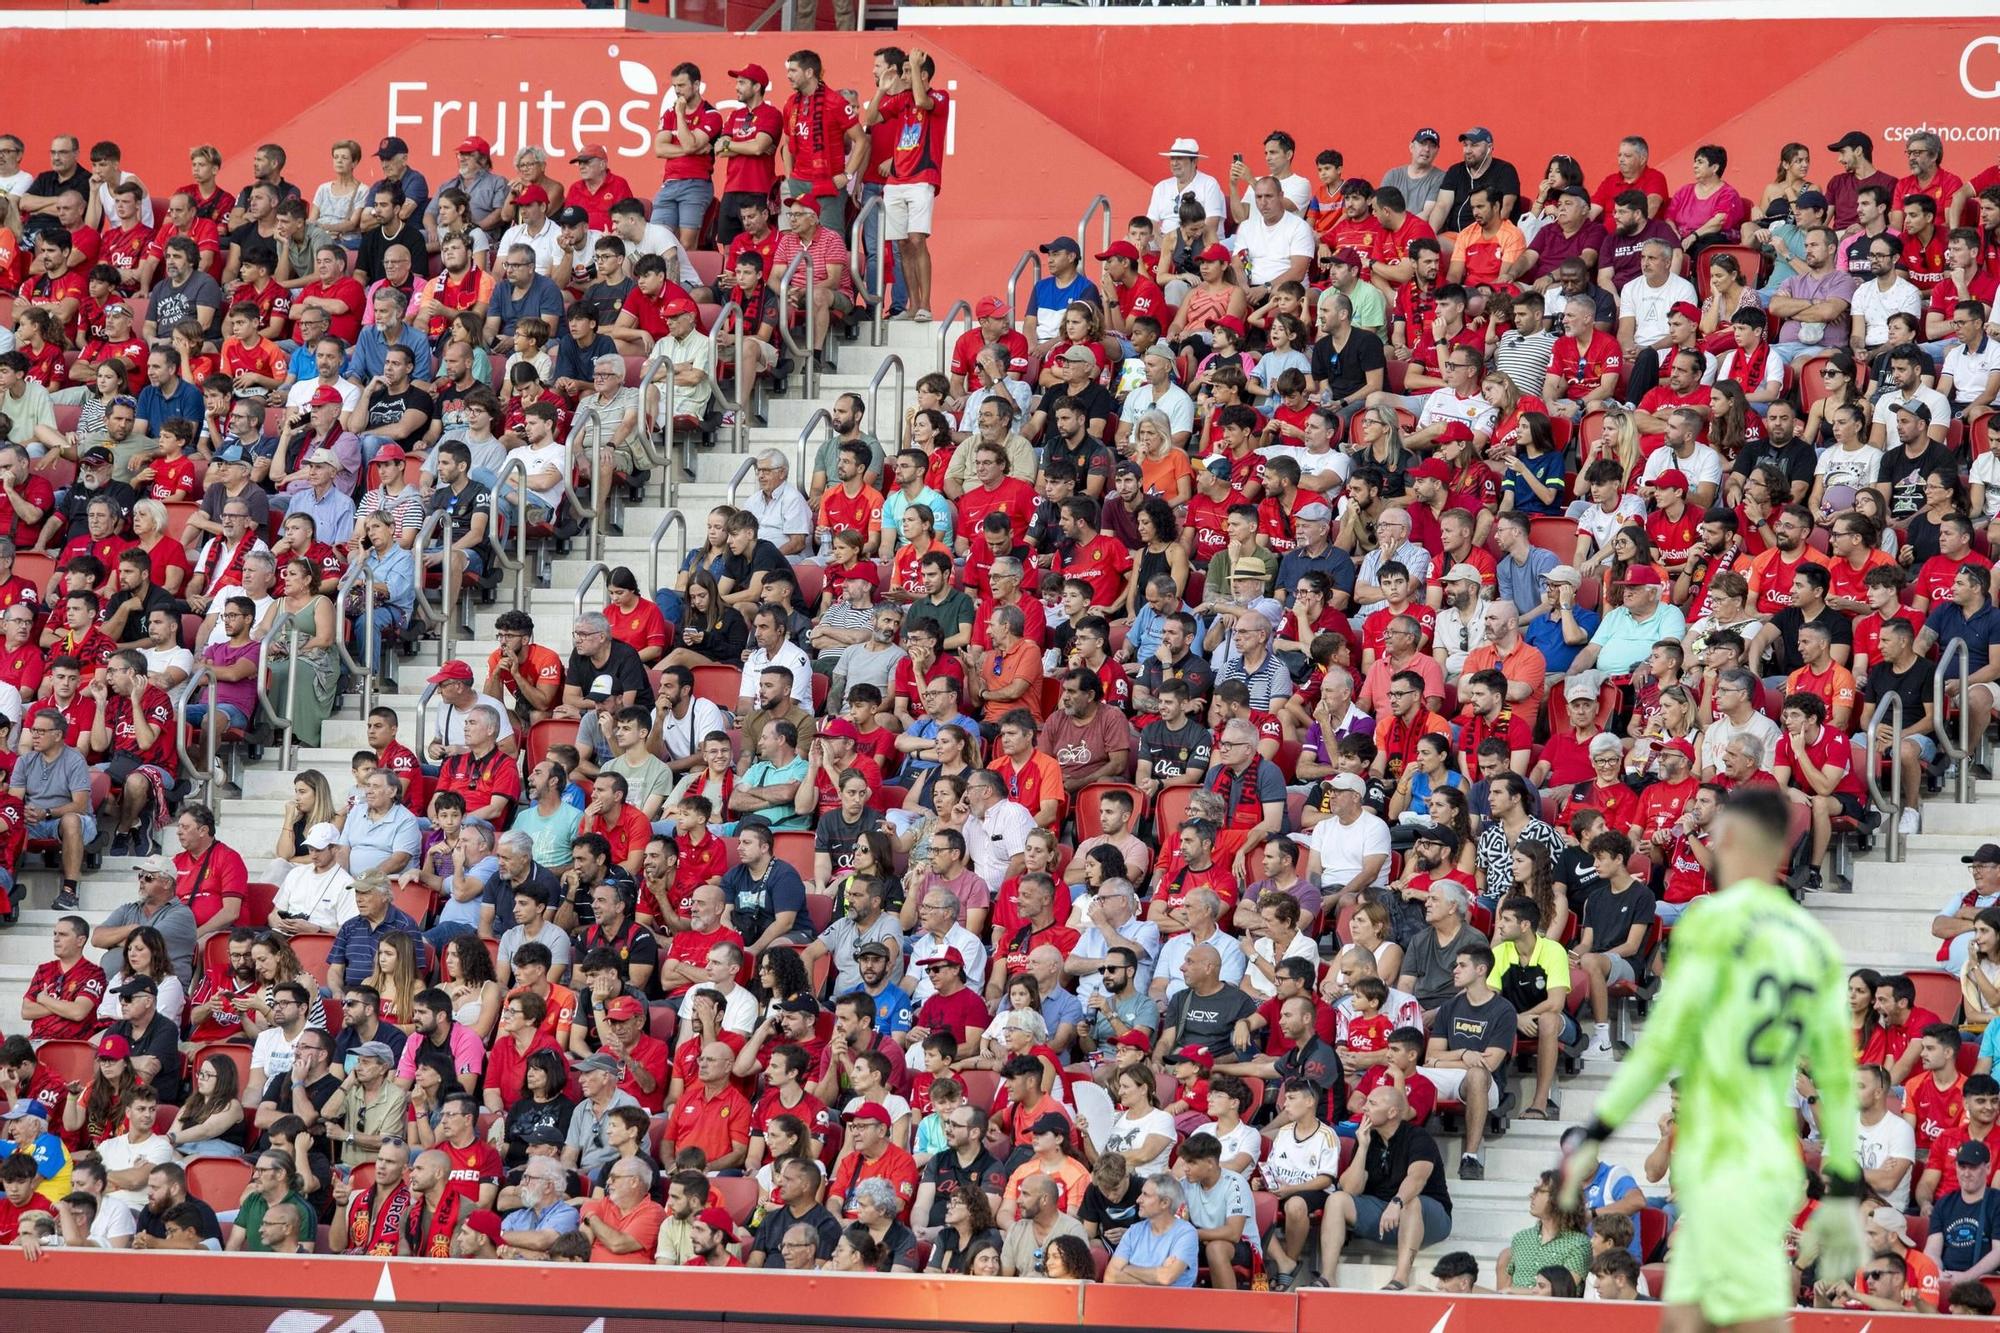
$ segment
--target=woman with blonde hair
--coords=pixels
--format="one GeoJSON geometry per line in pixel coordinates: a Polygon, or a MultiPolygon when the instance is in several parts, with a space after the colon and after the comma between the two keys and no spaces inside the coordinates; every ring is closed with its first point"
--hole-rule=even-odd
{"type": "Polygon", "coordinates": [[[1589,485],[1584,476],[1589,464],[1601,458],[1611,459],[1618,464],[1623,475],[1623,488],[1629,490],[1643,460],[1639,432],[1631,415],[1620,404],[1610,404],[1603,409],[1602,429],[1598,437],[1586,447],[1573,490],[1574,496],[1579,499],[1589,499],[1589,485]]]}
{"type": "Polygon", "coordinates": [[[384,935],[377,945],[373,970],[364,981],[374,987],[381,997],[380,1016],[382,1020],[407,1029],[411,1020],[413,1002],[422,985],[418,974],[416,944],[409,934],[399,931],[384,935]]]}

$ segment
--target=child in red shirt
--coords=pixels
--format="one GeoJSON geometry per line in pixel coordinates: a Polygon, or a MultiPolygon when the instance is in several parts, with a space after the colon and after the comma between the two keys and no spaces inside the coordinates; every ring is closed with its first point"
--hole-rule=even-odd
{"type": "Polygon", "coordinates": [[[1171,1071],[1177,1082],[1177,1095],[1162,1108],[1175,1117],[1193,1110],[1206,1114],[1210,1084],[1205,1075],[1213,1069],[1214,1057],[1203,1047],[1190,1045],[1176,1051],[1170,1061],[1171,1071]]]}
{"type": "Polygon", "coordinates": [[[1361,977],[1356,980],[1350,989],[1352,1002],[1357,1016],[1346,1023],[1346,1046],[1356,1054],[1373,1054],[1385,1050],[1394,1025],[1389,1016],[1382,1012],[1388,996],[1387,985],[1376,977],[1361,977]]]}
{"type": "Polygon", "coordinates": [[[182,419],[172,419],[160,424],[158,436],[162,451],[159,457],[134,473],[134,483],[146,487],[145,497],[163,502],[193,500],[197,496],[194,460],[187,454],[195,445],[200,424],[182,419]]]}

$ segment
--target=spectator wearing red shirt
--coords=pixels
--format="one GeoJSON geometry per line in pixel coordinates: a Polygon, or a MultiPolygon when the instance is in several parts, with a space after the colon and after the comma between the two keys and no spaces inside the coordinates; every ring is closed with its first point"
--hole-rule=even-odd
{"type": "Polygon", "coordinates": [[[871,162],[870,174],[882,177],[869,185],[882,184],[883,239],[896,246],[899,285],[907,285],[907,300],[901,291],[896,295],[921,321],[930,319],[931,260],[927,242],[934,229],[934,205],[941,188],[941,174],[950,119],[950,94],[932,85],[936,62],[922,49],[913,49],[896,64],[896,48],[876,53],[879,94],[868,109],[867,123],[888,125],[891,150],[879,166],[871,162]]]}
{"type": "Polygon", "coordinates": [[[742,209],[752,202],[768,203],[777,186],[777,148],[785,130],[784,117],[766,100],[770,79],[763,66],[753,63],[727,73],[735,80],[738,105],[723,120],[721,136],[715,146],[715,156],[723,161],[722,193],[717,225],[717,244],[726,249],[743,232],[742,209]]]}
{"type": "Polygon", "coordinates": [[[594,834],[604,837],[610,846],[611,860],[625,868],[628,873],[638,874],[645,847],[651,836],[651,825],[640,808],[628,802],[629,785],[623,775],[607,770],[599,773],[592,786],[592,794],[579,828],[579,836],[594,834]]]}
{"type": "Polygon", "coordinates": [[[1780,785],[1788,789],[1792,799],[1810,807],[1812,820],[1812,854],[1808,882],[1810,892],[1820,890],[1822,865],[1831,837],[1831,820],[1837,815],[1856,820],[1863,817],[1865,795],[1860,777],[1853,771],[1850,737],[1826,725],[1827,703],[1816,695],[1797,692],[1784,698],[1780,721],[1785,734],[1779,741],[1770,766],[1780,785]]]}
{"type": "Polygon", "coordinates": [[[627,567],[621,566],[611,572],[609,580],[609,598],[603,612],[609,622],[613,638],[630,646],[647,666],[657,665],[665,655],[670,643],[669,631],[659,607],[651,599],[640,594],[635,574],[627,567]]]}
{"type": "Polygon", "coordinates": [[[1588,295],[1571,297],[1564,306],[1563,335],[1556,339],[1542,396],[1555,414],[1576,419],[1592,406],[1613,397],[1623,363],[1623,351],[1616,337],[1596,328],[1596,306],[1588,295]]]}
{"type": "Polygon", "coordinates": [[[730,1046],[718,1039],[702,1046],[696,1066],[698,1081],[686,1088],[673,1110],[661,1140],[662,1157],[669,1157],[683,1147],[698,1147],[706,1154],[708,1170],[724,1170],[743,1165],[750,1140],[752,1114],[750,1104],[730,1075],[736,1056],[730,1046]]]}
{"type": "Polygon", "coordinates": [[[824,345],[832,316],[851,314],[856,304],[851,257],[838,229],[833,225],[823,225],[820,216],[809,207],[793,207],[788,214],[789,230],[781,235],[773,254],[771,273],[781,275],[803,254],[807,261],[793,277],[790,288],[801,293],[806,289],[808,266],[812,277],[811,306],[811,347],[816,355],[824,345]]]}
{"type": "Polygon", "coordinates": [[[664,110],[654,142],[654,155],[664,160],[661,186],[653,201],[651,222],[674,228],[683,249],[694,250],[709,205],[714,201],[714,144],[724,131],[721,115],[701,97],[702,75],[697,65],[682,61],[671,72],[672,99],[664,110]]]}
{"type": "Polygon", "coordinates": [[[207,936],[228,931],[239,920],[248,885],[247,868],[239,852],[217,839],[215,812],[200,802],[183,803],[176,828],[182,850],[172,860],[171,869],[176,878],[176,896],[192,911],[198,927],[197,950],[207,936]]]}
{"type": "Polygon", "coordinates": [[[1962,179],[1941,167],[1943,149],[1940,136],[1927,130],[1909,135],[1905,140],[1905,153],[1912,173],[1897,180],[1892,193],[1889,224],[1892,229],[1905,230],[1906,208],[1911,197],[1925,197],[1931,201],[1933,216],[1946,220],[1947,227],[1972,197],[1972,190],[1962,179]]]}
{"type": "MultiPolygon", "coordinates": [[[[1041,722],[1026,708],[1013,708],[999,715],[997,728],[998,750],[991,763],[991,770],[1006,783],[1008,799],[1026,809],[1041,828],[1057,828],[1063,819],[1068,803],[1061,767],[1055,759],[1037,748],[1041,722]]],[[[1038,682],[1030,694],[1039,690],[1038,682]]]]}
{"type": "Polygon", "coordinates": [[[836,1165],[829,1184],[827,1199],[830,1209],[845,1217],[855,1217],[854,1187],[864,1180],[881,1179],[893,1189],[900,1204],[899,1216],[906,1216],[918,1185],[918,1168],[909,1154],[890,1141],[890,1114],[880,1103],[864,1102],[846,1114],[848,1151],[836,1165]]]}
{"type": "Polygon", "coordinates": [[[82,917],[64,916],[53,927],[54,958],[37,966],[23,997],[20,1016],[31,1023],[31,1035],[35,1041],[86,1038],[97,1028],[96,1013],[104,997],[106,978],[100,966],[83,956],[90,929],[82,917]]]}
{"type": "Polygon", "coordinates": [[[1962,1041],[1959,1029],[1953,1024],[1939,1023],[1920,1030],[1917,1072],[1904,1084],[1903,1117],[1913,1125],[1920,1160],[1928,1157],[1931,1147],[1949,1131],[1963,1128],[1967,1119],[1964,1090],[1967,1076],[1956,1067],[1962,1041]]]}
{"type": "Polygon", "coordinates": [[[464,797],[467,817],[484,819],[498,827],[504,826],[522,796],[518,762],[495,745],[498,723],[497,711],[489,705],[476,705],[468,711],[462,724],[467,748],[444,760],[433,792],[456,791],[464,797]]]}
{"type": "MultiPolygon", "coordinates": [[[[609,1056],[621,1066],[621,1090],[633,1097],[648,1114],[658,1114],[664,1109],[670,1085],[671,1054],[666,1043],[647,1032],[647,1006],[629,993],[612,996],[604,1007],[604,1022],[598,1024],[599,1057],[609,1056]]],[[[738,1126],[724,1125],[725,1130],[734,1130],[738,1126]]],[[[733,1064],[733,1050],[728,1059],[733,1064]]]]}
{"type": "Polygon", "coordinates": [[[1126,590],[1131,561],[1129,551],[1117,540],[1099,529],[1101,511],[1097,500],[1087,495],[1074,495],[1062,501],[1060,525],[1063,536],[1056,549],[1054,571],[1060,579],[1079,579],[1091,587],[1090,607],[1106,611],[1118,605],[1126,590]]]}
{"type": "Polygon", "coordinates": [[[213,277],[219,276],[222,262],[221,236],[216,222],[199,214],[193,192],[181,191],[170,197],[167,204],[167,220],[154,231],[136,273],[137,288],[142,295],[150,291],[155,276],[160,270],[168,243],[178,237],[187,237],[197,248],[197,268],[213,277]]]}
{"type": "Polygon", "coordinates": [[[1859,1057],[1860,1064],[1879,1064],[1889,1071],[1891,1085],[1900,1086],[1911,1077],[1920,1053],[1919,1036],[1941,1021],[1938,1014],[1915,1004],[1916,992],[1914,982],[1906,975],[1899,974],[1882,977],[1875,991],[1874,1005],[1879,1024],[1877,1031],[1859,1057]]]}
{"type": "Polygon", "coordinates": [[[1649,165],[1650,148],[1646,140],[1638,136],[1628,136],[1620,140],[1617,152],[1617,169],[1600,181],[1590,194],[1591,217],[1599,220],[1611,215],[1617,195],[1628,190],[1635,190],[1646,196],[1646,217],[1656,217],[1671,193],[1663,172],[1649,165]]]}
{"type": "MultiPolygon", "coordinates": [[[[105,815],[113,830],[110,855],[152,856],[155,828],[165,822],[165,798],[175,779],[174,709],[166,692],[148,681],[145,655],[132,648],[114,653],[86,688],[99,707],[90,733],[90,749],[101,754],[131,754],[138,763],[114,782],[105,815]]],[[[191,850],[198,857],[215,850],[215,863],[200,888],[208,897],[184,889],[183,894],[205,935],[233,924],[238,912],[226,909],[222,900],[232,887],[239,904],[248,878],[240,854],[214,842],[214,813],[196,802],[184,806],[179,821],[183,851],[176,859],[176,868],[191,850]]]]}
{"type": "Polygon", "coordinates": [[[568,187],[563,200],[565,207],[580,207],[586,212],[591,230],[602,233],[611,230],[611,206],[635,195],[627,180],[608,171],[608,151],[602,144],[584,144],[569,161],[579,167],[579,179],[568,187]]]}
{"type": "Polygon", "coordinates": [[[781,190],[786,201],[801,200],[836,234],[846,231],[848,168],[863,140],[857,115],[838,90],[825,86],[820,55],[810,50],[800,50],[786,60],[786,78],[793,91],[782,112],[782,135],[790,170],[781,190]]]}

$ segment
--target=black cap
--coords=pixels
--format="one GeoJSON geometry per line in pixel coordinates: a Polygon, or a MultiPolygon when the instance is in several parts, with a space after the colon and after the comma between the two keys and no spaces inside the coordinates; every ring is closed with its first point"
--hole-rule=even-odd
{"type": "Polygon", "coordinates": [[[780,1013],[816,1015],[820,1012],[820,1006],[810,995],[802,995],[792,998],[778,1000],[773,1007],[780,1013]]]}
{"type": "Polygon", "coordinates": [[[853,951],[853,955],[857,960],[863,957],[877,957],[886,960],[891,958],[892,954],[885,944],[879,941],[868,941],[856,947],[853,951]]]}
{"type": "Polygon", "coordinates": [[[1415,131],[1413,135],[1413,141],[1437,145],[1441,143],[1441,136],[1435,128],[1423,127],[1415,131]]]}
{"type": "Polygon", "coordinates": [[[409,151],[409,147],[405,140],[397,136],[387,136],[380,140],[375,154],[378,159],[386,160],[401,155],[406,155],[409,151]]]}
{"type": "Polygon", "coordinates": [[[1972,854],[1960,858],[1963,864],[2000,864],[2000,844],[1986,843],[1977,848],[1972,854]]]}
{"type": "Polygon", "coordinates": [[[1061,1114],[1050,1112],[1042,1115],[1031,1125],[1031,1135],[1047,1134],[1055,1134],[1067,1138],[1072,1127],[1071,1121],[1061,1114]]]}
{"type": "Polygon", "coordinates": [[[588,213],[581,206],[570,205],[562,208],[553,215],[553,221],[560,227],[567,227],[588,223],[588,213]]]}
{"type": "Polygon", "coordinates": [[[1575,198],[1588,203],[1592,200],[1589,192],[1579,185],[1570,185],[1559,192],[1559,197],[1575,198]]]}
{"type": "Polygon", "coordinates": [[[1448,825],[1432,824],[1419,828],[1415,840],[1433,842],[1445,847],[1448,851],[1456,852],[1461,844],[1460,838],[1456,831],[1448,825]]]}
{"type": "Polygon", "coordinates": [[[94,446],[85,450],[80,457],[81,466],[99,466],[114,462],[114,456],[111,450],[102,446],[94,446]]]}
{"type": "Polygon", "coordinates": [[[1844,149],[1858,148],[1868,152],[1872,156],[1874,144],[1870,136],[1860,131],[1849,131],[1835,142],[1828,145],[1828,151],[1838,152],[1844,149]]]}
{"type": "Polygon", "coordinates": [[[1059,236],[1039,247],[1040,253],[1051,254],[1061,251],[1066,251],[1074,255],[1081,255],[1081,249],[1074,237],[1066,236],[1059,236]]]}
{"type": "Polygon", "coordinates": [[[1990,1165],[1993,1156],[1986,1144],[1979,1140],[1969,1139],[1956,1149],[1955,1158],[1956,1164],[1960,1167],[1990,1165]]]}
{"type": "Polygon", "coordinates": [[[158,984],[150,977],[141,975],[132,977],[124,982],[119,989],[120,998],[128,999],[140,994],[158,995],[158,984]]]}
{"type": "Polygon", "coordinates": [[[555,1125],[546,1123],[534,1123],[518,1132],[518,1137],[524,1146],[563,1146],[566,1137],[555,1125]]]}
{"type": "Polygon", "coordinates": [[[1800,193],[1793,206],[1800,209],[1827,210],[1830,206],[1830,202],[1825,194],[1820,191],[1809,189],[1800,193]]]}

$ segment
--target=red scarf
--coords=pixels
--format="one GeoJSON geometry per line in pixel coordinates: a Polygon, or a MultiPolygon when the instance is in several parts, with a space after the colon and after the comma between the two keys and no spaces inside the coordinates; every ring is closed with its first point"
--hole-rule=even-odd
{"type": "Polygon", "coordinates": [[[1771,349],[1768,340],[1760,338],[1753,353],[1744,353],[1739,348],[1729,378],[1740,385],[1747,393],[1754,392],[1763,382],[1771,349]]]}
{"type": "MultiPolygon", "coordinates": [[[[258,539],[257,532],[251,530],[246,532],[234,550],[216,568],[208,586],[210,594],[240,583],[242,563],[258,539]]],[[[219,536],[210,540],[220,544],[224,539],[219,536]]]]}
{"type": "Polygon", "coordinates": [[[395,1256],[399,1240],[406,1234],[413,1212],[413,1200],[406,1181],[399,1181],[384,1199],[379,1186],[371,1187],[364,1199],[357,1199],[350,1211],[346,1253],[386,1256],[395,1256]]]}

